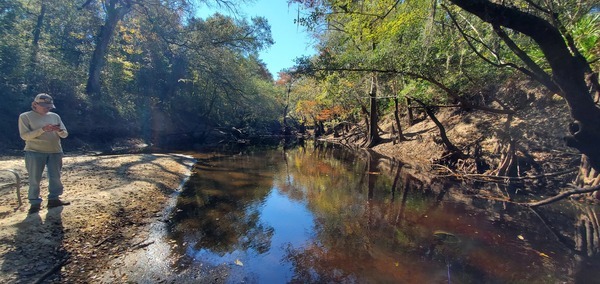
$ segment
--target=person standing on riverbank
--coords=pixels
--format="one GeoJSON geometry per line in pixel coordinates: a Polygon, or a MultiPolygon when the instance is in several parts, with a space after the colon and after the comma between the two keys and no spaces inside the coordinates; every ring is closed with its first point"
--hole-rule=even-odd
{"type": "Polygon", "coordinates": [[[31,105],[32,110],[21,114],[18,121],[18,125],[20,136],[25,142],[25,163],[27,171],[29,175],[29,184],[28,197],[30,204],[29,214],[33,213],[37,213],[40,209],[42,201],[40,197],[40,184],[44,168],[47,168],[47,174],[49,183],[48,190],[49,190],[47,207],[52,208],[70,204],[70,202],[63,201],[59,199],[63,192],[63,186],[61,180],[61,176],[63,152],[60,139],[68,137],[68,132],[59,115],[49,111],[55,108],[52,97],[44,93],[39,93],[35,98],[31,105]]]}

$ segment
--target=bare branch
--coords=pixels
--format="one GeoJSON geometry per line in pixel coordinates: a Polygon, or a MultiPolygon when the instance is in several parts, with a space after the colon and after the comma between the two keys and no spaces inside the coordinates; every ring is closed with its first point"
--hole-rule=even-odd
{"type": "Polygon", "coordinates": [[[79,10],[83,9],[87,6],[92,2],[95,0],[87,0],[85,3],[80,6],[79,10]]]}
{"type": "Polygon", "coordinates": [[[385,19],[394,9],[399,3],[402,0],[396,0],[396,1],[388,10],[381,18],[381,19],[385,19]]]}
{"type": "Polygon", "coordinates": [[[595,186],[587,188],[582,188],[571,185],[572,189],[562,192],[555,196],[542,200],[536,202],[526,203],[516,203],[522,205],[533,208],[549,204],[566,198],[572,195],[589,193],[594,192],[600,190],[600,185],[595,186]]]}
{"type": "Polygon", "coordinates": [[[481,44],[485,47],[491,52],[495,55],[496,59],[500,59],[499,58],[498,54],[494,51],[482,41],[474,38],[466,33],[464,31],[461,27],[456,20],[454,16],[445,5],[442,5],[447,12],[451,19],[453,23],[465,40],[471,49],[476,55],[489,64],[495,67],[500,68],[509,67],[518,70],[528,76],[540,82],[541,78],[531,71],[527,69],[517,65],[513,63],[497,63],[492,61],[483,55],[472,43],[469,39],[476,41],[481,44]]]}
{"type": "MultiPolygon", "coordinates": [[[[519,48],[503,29],[497,25],[493,25],[494,30],[498,36],[502,39],[512,52],[524,62],[532,71],[527,70],[527,75],[532,76],[536,80],[541,83],[545,86],[551,91],[555,93],[559,93],[560,89],[554,82],[550,76],[538,65],[528,56],[526,52],[519,48]]],[[[520,68],[519,70],[523,72],[520,68]]]]}

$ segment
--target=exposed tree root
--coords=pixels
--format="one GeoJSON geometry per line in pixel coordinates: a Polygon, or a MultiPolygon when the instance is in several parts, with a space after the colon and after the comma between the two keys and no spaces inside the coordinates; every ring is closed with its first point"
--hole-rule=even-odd
{"type": "MultiPolygon", "coordinates": [[[[579,187],[594,187],[600,185],[600,172],[593,168],[588,157],[585,155],[581,155],[581,163],[579,168],[579,172],[574,182],[575,185],[579,187]]],[[[591,194],[595,199],[600,199],[600,192],[595,192],[591,194]]]]}
{"type": "Polygon", "coordinates": [[[562,175],[571,174],[576,172],[579,170],[576,168],[558,172],[539,175],[533,176],[523,176],[519,177],[479,174],[457,173],[453,171],[449,168],[445,166],[441,165],[435,165],[433,166],[448,172],[448,174],[440,175],[436,175],[439,177],[452,177],[461,180],[467,179],[469,180],[486,182],[503,183],[508,184],[512,182],[522,181],[529,180],[537,180],[545,178],[554,177],[562,175]]]}
{"type": "Polygon", "coordinates": [[[598,186],[587,188],[582,188],[571,185],[572,189],[562,192],[554,196],[541,200],[533,202],[518,202],[509,199],[478,195],[477,196],[484,199],[490,200],[510,203],[527,207],[532,208],[540,207],[541,206],[550,204],[561,200],[573,195],[585,194],[598,191],[600,190],[600,185],[598,186]]]}
{"type": "MultiPolygon", "coordinates": [[[[459,179],[466,179],[478,181],[501,183],[509,183],[514,181],[533,180],[575,173],[579,169],[572,169],[559,172],[544,174],[543,175],[519,177],[500,176],[480,174],[459,174],[454,172],[448,167],[440,165],[435,165],[435,166],[448,172],[450,174],[442,175],[438,175],[438,177],[451,177],[459,179]]],[[[516,202],[512,200],[481,196],[480,197],[491,200],[506,202],[533,208],[553,203],[573,195],[585,194],[595,192],[600,190],[600,185],[584,188],[573,185],[571,185],[571,189],[560,193],[556,195],[539,201],[531,202],[516,202]]]]}

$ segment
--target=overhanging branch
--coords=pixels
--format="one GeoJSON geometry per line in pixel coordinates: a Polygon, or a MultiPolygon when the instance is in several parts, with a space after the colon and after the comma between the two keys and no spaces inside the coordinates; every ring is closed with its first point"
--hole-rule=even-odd
{"type": "Polygon", "coordinates": [[[484,106],[480,105],[474,105],[469,103],[452,90],[440,82],[430,77],[423,75],[411,72],[395,70],[396,69],[386,69],[364,68],[345,68],[335,67],[333,68],[317,68],[303,69],[303,72],[315,72],[319,71],[328,72],[373,72],[387,74],[397,74],[409,77],[416,79],[420,79],[431,83],[435,85],[439,88],[446,92],[449,96],[455,99],[460,103],[462,108],[469,109],[476,109],[492,113],[503,114],[513,114],[515,111],[508,109],[497,109],[484,106]]]}

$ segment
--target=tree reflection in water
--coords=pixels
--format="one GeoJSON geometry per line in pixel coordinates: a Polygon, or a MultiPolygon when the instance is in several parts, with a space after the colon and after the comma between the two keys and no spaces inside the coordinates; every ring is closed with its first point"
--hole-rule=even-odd
{"type": "Polygon", "coordinates": [[[273,229],[267,225],[260,223],[260,200],[265,198],[272,186],[272,174],[263,172],[265,168],[257,166],[247,158],[239,157],[235,166],[224,168],[218,166],[218,162],[223,160],[236,159],[235,156],[222,156],[218,155],[202,161],[198,164],[196,174],[201,176],[192,177],[178,200],[177,209],[173,217],[172,237],[180,242],[192,243],[192,247],[197,250],[206,249],[218,254],[225,254],[234,250],[241,250],[254,249],[259,253],[263,253],[269,250],[273,229]]]}
{"type": "MultiPolygon", "coordinates": [[[[580,269],[583,257],[573,257],[574,252],[584,250],[596,255],[597,241],[582,239],[597,232],[597,222],[588,218],[579,223],[579,235],[575,234],[576,213],[565,217],[564,210],[545,209],[541,214],[506,203],[475,198],[453,188],[468,186],[440,181],[433,182],[420,174],[422,169],[408,167],[396,161],[380,157],[366,151],[358,155],[331,148],[308,147],[295,149],[248,152],[241,155],[199,155],[195,173],[179,198],[171,229],[172,237],[178,245],[177,253],[198,263],[211,263],[207,260],[212,255],[221,256],[211,265],[219,265],[224,262],[239,275],[227,281],[288,282],[316,283],[325,282],[361,283],[368,282],[436,283],[441,282],[482,283],[532,282],[541,283],[571,282],[576,278],[588,279],[580,269]],[[540,222],[540,215],[561,217],[561,233],[551,232],[549,224],[556,221],[540,222]]],[[[592,209],[583,216],[595,216],[592,209]]]]}

